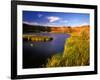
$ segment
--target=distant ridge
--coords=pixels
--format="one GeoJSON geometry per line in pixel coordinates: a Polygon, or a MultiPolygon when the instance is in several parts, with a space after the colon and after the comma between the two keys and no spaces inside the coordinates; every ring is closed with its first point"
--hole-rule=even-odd
{"type": "Polygon", "coordinates": [[[63,27],[59,26],[51,26],[53,27],[47,26],[33,25],[31,25],[23,23],[23,33],[27,33],[34,32],[38,33],[39,32],[65,32],[70,33],[74,31],[79,31],[85,28],[89,29],[90,26],[88,25],[74,26],[75,27],[67,26],[61,26],[63,27]]]}

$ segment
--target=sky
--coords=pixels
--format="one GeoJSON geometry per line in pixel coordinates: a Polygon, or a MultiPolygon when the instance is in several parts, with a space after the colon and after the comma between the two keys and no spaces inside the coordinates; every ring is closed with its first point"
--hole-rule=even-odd
{"type": "Polygon", "coordinates": [[[23,11],[23,23],[25,23],[30,25],[34,25],[49,26],[72,26],[72,27],[76,26],[85,25],[89,25],[90,24],[90,20],[88,19],[90,19],[90,15],[86,13],[71,13],[57,12],[42,12],[38,11],[40,12],[34,11],[23,11]]]}

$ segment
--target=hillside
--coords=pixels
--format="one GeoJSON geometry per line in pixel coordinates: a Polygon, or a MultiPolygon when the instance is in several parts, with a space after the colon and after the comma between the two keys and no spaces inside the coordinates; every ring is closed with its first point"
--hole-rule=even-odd
{"type": "Polygon", "coordinates": [[[33,25],[23,24],[23,33],[26,33],[35,32],[33,33],[37,32],[35,33],[40,32],[46,32],[59,33],[79,33],[83,30],[85,29],[89,30],[89,25],[81,26],[79,27],[75,26],[77,27],[65,26],[51,26],[53,27],[47,26],[33,25]]]}
{"type": "Polygon", "coordinates": [[[82,26],[80,27],[75,27],[71,28],[72,32],[69,34],[71,34],[69,38],[67,39],[66,40],[64,46],[64,51],[59,54],[60,53],[57,53],[50,58],[49,57],[47,64],[43,67],[58,67],[73,66],[88,66],[90,63],[89,59],[90,61],[90,36],[89,31],[90,33],[90,27],[88,26],[82,26]]]}

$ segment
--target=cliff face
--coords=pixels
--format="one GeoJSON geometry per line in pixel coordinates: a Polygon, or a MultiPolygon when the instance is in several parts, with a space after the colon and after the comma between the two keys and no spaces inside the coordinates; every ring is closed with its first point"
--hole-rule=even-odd
{"type": "Polygon", "coordinates": [[[48,32],[61,33],[68,33],[77,32],[81,32],[81,30],[86,29],[87,29],[89,30],[89,26],[88,25],[84,26],[77,27],[76,25],[76,27],[66,26],[53,26],[51,27],[47,26],[43,26],[31,25],[23,24],[23,33],[36,32],[48,32]]]}
{"type": "Polygon", "coordinates": [[[59,26],[53,26],[51,27],[47,26],[43,26],[31,25],[23,24],[23,33],[36,32],[51,32],[58,33],[71,32],[71,30],[72,30],[70,26],[63,26],[65,27],[61,26],[63,27],[59,26]]]}
{"type": "Polygon", "coordinates": [[[50,27],[50,32],[58,32],[71,33],[76,32],[74,33],[79,33],[83,31],[85,29],[87,31],[91,30],[90,29],[90,26],[89,25],[85,25],[83,26],[77,26],[79,27],[75,26],[77,27],[66,26],[62,27],[64,26],[60,27],[59,26],[57,27],[50,27]]]}
{"type": "Polygon", "coordinates": [[[51,32],[70,32],[71,31],[71,27],[67,26],[68,27],[51,27],[51,32]]]}
{"type": "Polygon", "coordinates": [[[40,32],[46,32],[44,31],[50,32],[50,30],[51,32],[50,27],[42,26],[37,25],[33,25],[23,24],[23,33],[24,33],[37,32],[35,33],[40,32]]]}

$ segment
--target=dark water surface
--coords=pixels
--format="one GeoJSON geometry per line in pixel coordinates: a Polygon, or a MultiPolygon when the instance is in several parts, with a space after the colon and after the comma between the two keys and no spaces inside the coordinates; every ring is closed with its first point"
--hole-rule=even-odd
{"type": "Polygon", "coordinates": [[[43,63],[44,65],[49,57],[50,58],[53,54],[58,54],[56,53],[60,54],[62,51],[63,53],[65,40],[70,36],[68,34],[60,33],[61,34],[46,33],[42,33],[40,34],[36,34],[39,35],[48,36],[53,38],[53,40],[49,42],[33,42],[29,41],[27,42],[23,42],[23,68],[41,68],[43,63]]]}

